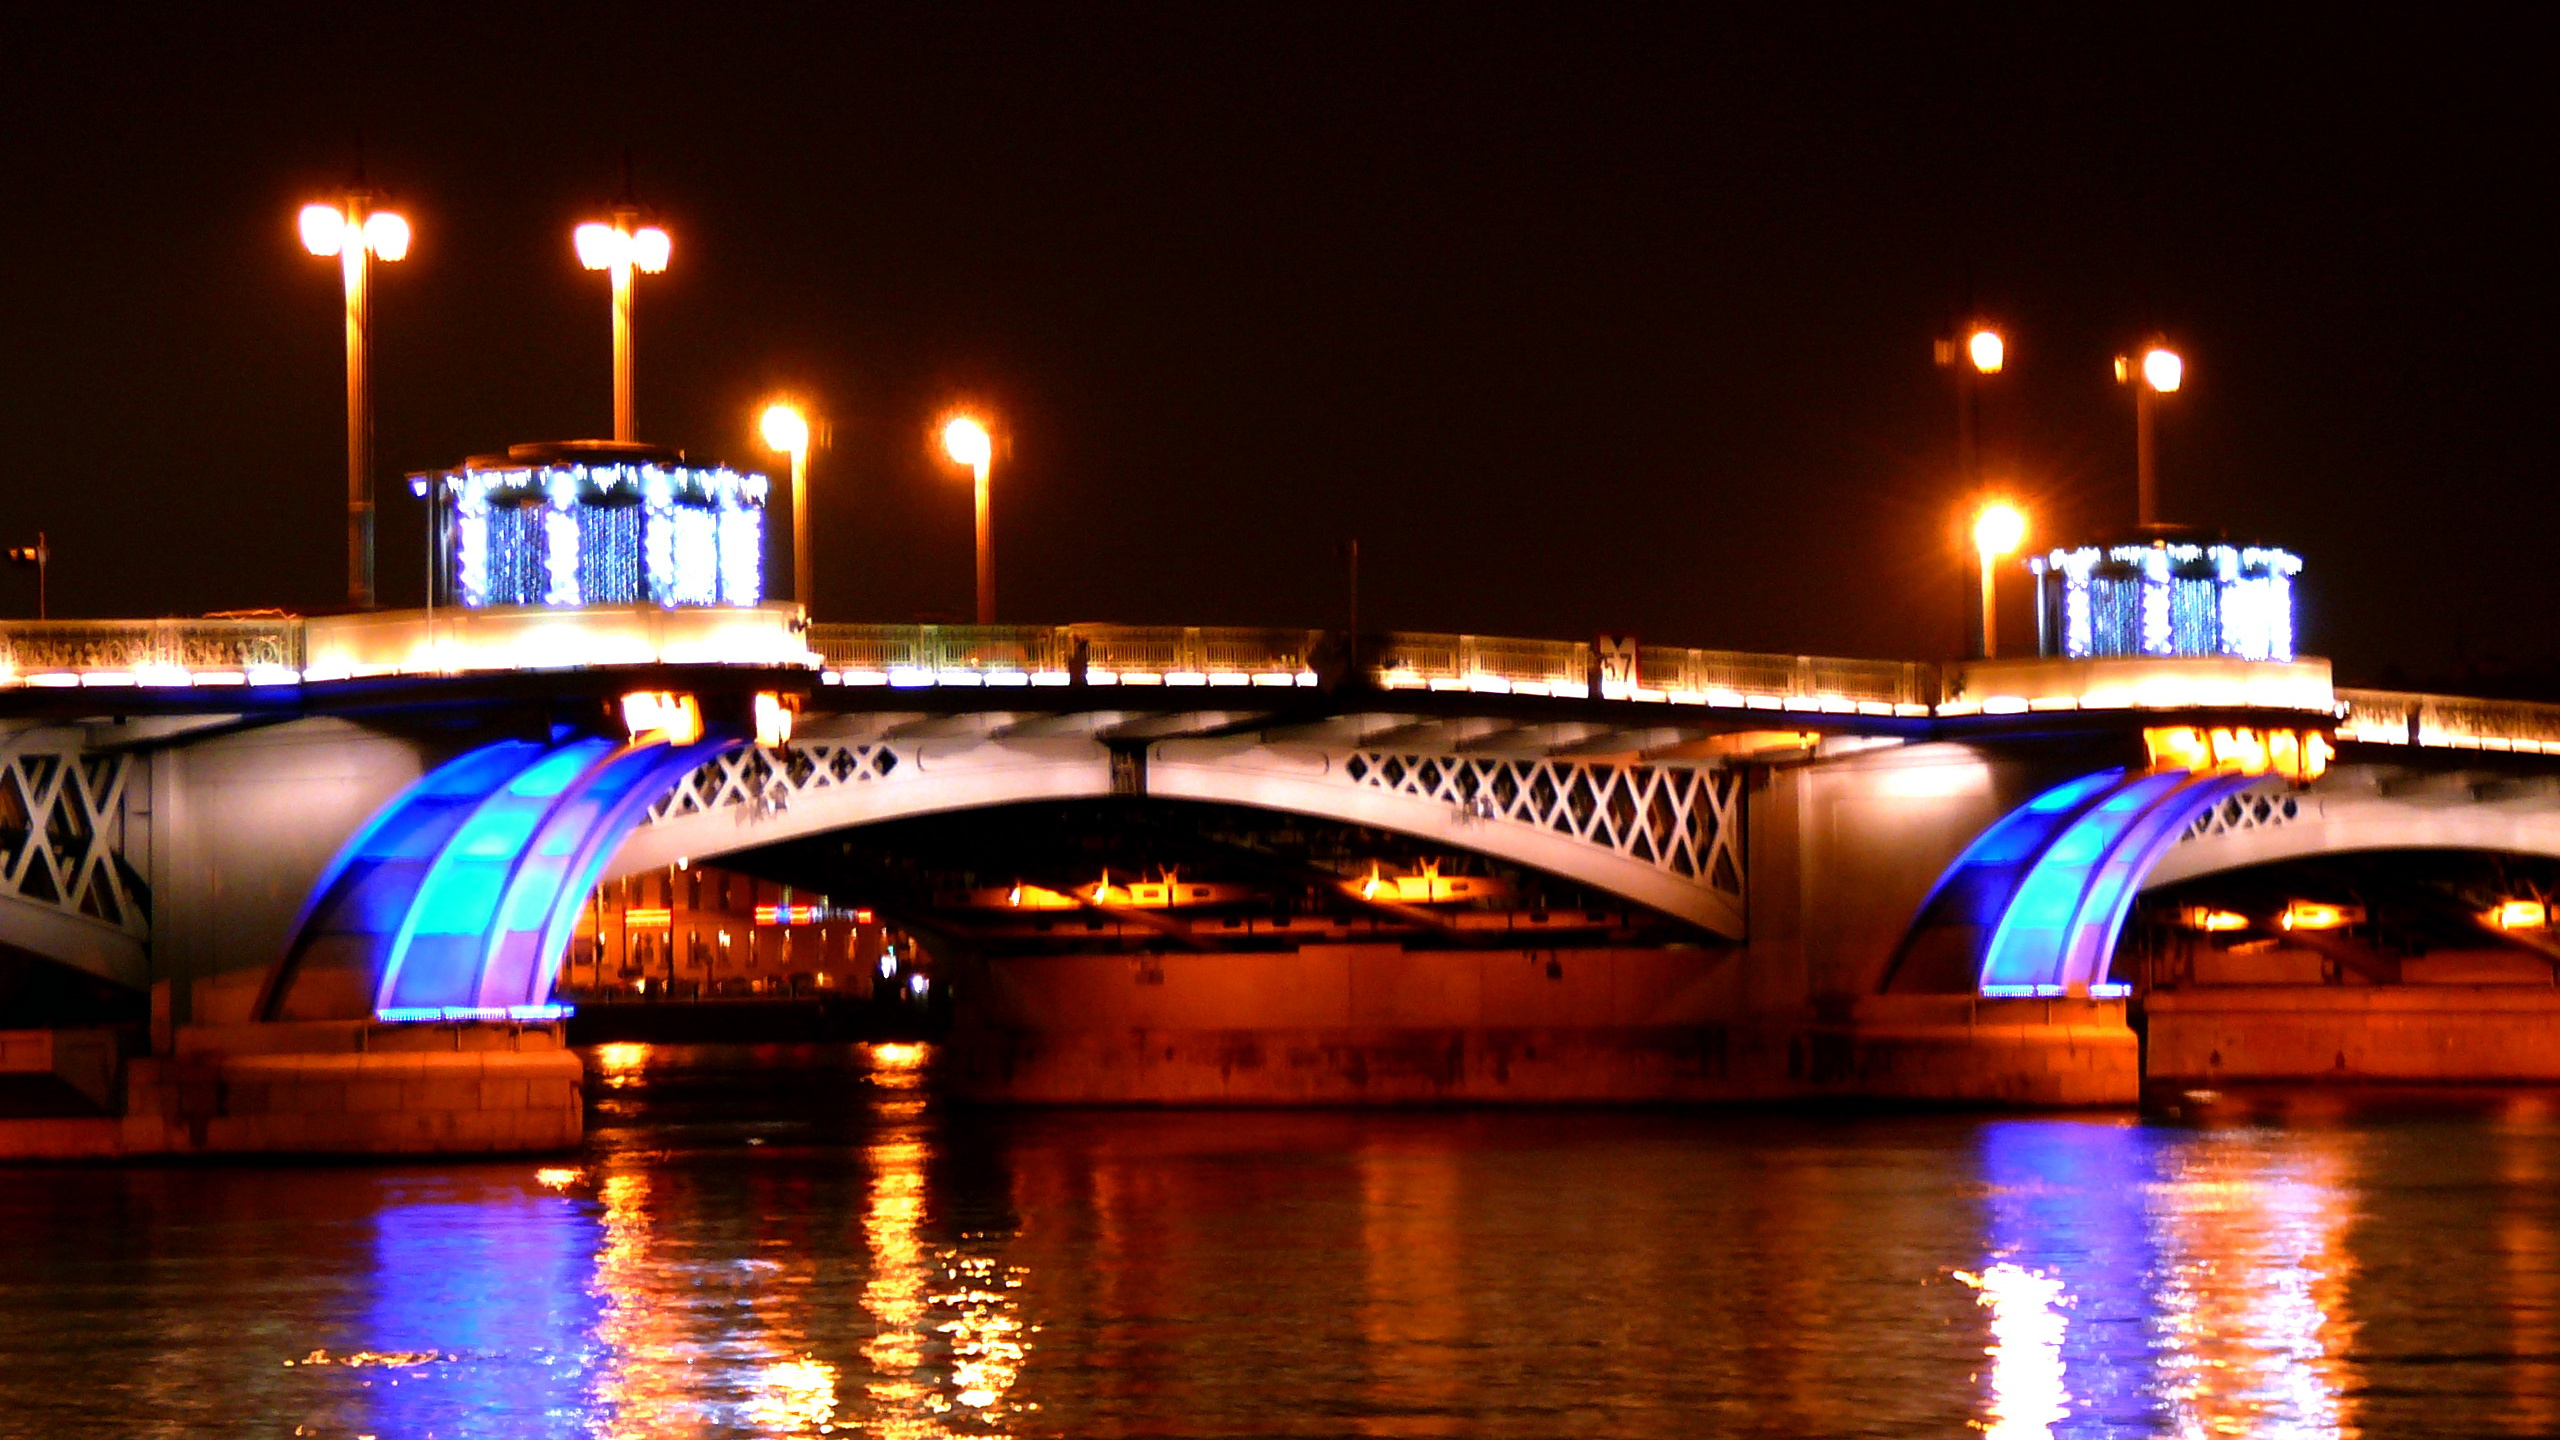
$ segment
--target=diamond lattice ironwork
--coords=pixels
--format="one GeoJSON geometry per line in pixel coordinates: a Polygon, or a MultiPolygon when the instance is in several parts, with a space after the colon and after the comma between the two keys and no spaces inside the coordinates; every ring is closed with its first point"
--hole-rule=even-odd
{"type": "Polygon", "coordinates": [[[148,938],[148,885],[122,857],[124,796],[133,765],[130,755],[78,755],[24,749],[0,761],[0,892],[22,901],[53,907],[139,938],[148,938]]]}

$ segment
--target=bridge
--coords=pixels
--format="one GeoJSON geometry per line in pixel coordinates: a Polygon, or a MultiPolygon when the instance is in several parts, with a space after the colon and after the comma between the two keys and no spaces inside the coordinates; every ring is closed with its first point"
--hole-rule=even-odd
{"type": "Polygon", "coordinates": [[[1007,1099],[1216,1100],[1703,1098],[1844,1093],[2065,1103],[2127,1100],[2144,1073],[2127,1007],[2147,1016],[2154,1079],[2237,1077],[2269,1007],[2289,1018],[2267,1073],[2291,1067],[2441,1077],[2448,1038],[2495,1030],[2513,1077],[2543,1078],[2554,948],[2545,925],[2478,922],[2429,944],[2514,958],[2496,988],[2425,983],[2404,924],[2299,924],[2300,865],[2415,853],[2496,863],[2399,887],[2458,919],[2547,898],[2533,861],[2560,856],[2560,708],[2333,688],[2324,661],[2208,655],[1911,663],[1456,635],[1219,628],[811,625],[794,604],[670,607],[636,604],[0,625],[0,943],[14,990],[10,1064],[107,1113],[41,1120],[54,1148],[507,1148],[575,1134],[575,1061],[560,1054],[555,987],[597,885],[707,862],[879,906],[935,937],[954,965],[962,1083],[1007,1099]],[[408,1130],[349,1118],[370,1066],[417,1071],[431,1052],[467,1054],[477,1076],[529,1066],[501,1109],[413,1080],[408,1130]],[[2197,945],[2214,965],[2314,960],[2288,989],[2194,984],[2197,945]],[[149,1006],[151,1039],[106,1057],[80,1016],[149,1006]],[[2182,903],[2237,876],[2273,885],[2264,896],[2182,903]]]}

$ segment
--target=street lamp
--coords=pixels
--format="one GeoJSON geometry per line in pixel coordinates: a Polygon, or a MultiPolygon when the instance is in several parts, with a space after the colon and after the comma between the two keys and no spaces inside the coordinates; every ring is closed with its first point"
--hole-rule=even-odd
{"type": "Polygon", "coordinates": [[[976,617],[978,625],[994,624],[994,579],[992,569],[989,482],[992,453],[992,438],[984,425],[974,417],[964,414],[951,418],[942,429],[942,442],[951,461],[973,469],[975,481],[975,520],[977,571],[976,617]]]}
{"type": "Polygon", "coordinates": [[[2177,392],[2183,381],[2183,357],[2157,341],[2137,357],[2117,356],[2114,363],[2117,381],[2135,386],[2137,413],[2138,522],[2146,529],[2158,523],[2155,424],[2155,396],[2177,392]]]}
{"type": "Polygon", "coordinates": [[[358,182],[335,205],[315,203],[301,209],[297,223],[304,247],[316,257],[339,257],[343,278],[347,359],[348,467],[348,596],[351,607],[370,609],[376,604],[373,556],[374,509],[370,469],[372,435],[367,354],[369,331],[368,287],[370,258],[396,263],[408,253],[411,235],[407,220],[395,212],[371,208],[378,195],[358,182]]]}
{"type": "Polygon", "coordinates": [[[1996,610],[1995,565],[1999,557],[2015,552],[2024,540],[2026,522],[2021,512],[2007,502],[1993,501],[1977,513],[1973,533],[1980,564],[1983,659],[1996,658],[1996,610]]]}
{"type": "Polygon", "coordinates": [[[612,285],[612,330],[614,365],[614,440],[623,442],[635,441],[631,318],[634,270],[657,275],[666,269],[671,255],[671,239],[663,228],[639,225],[643,212],[627,195],[611,211],[611,221],[580,224],[572,235],[577,255],[586,270],[610,272],[612,285]]]}
{"type": "Polygon", "coordinates": [[[2005,338],[1988,323],[1978,321],[1968,325],[1960,337],[1939,339],[1934,350],[1938,365],[1955,375],[1958,407],[1958,451],[1960,480],[1968,490],[1978,484],[1978,411],[1977,388],[1980,377],[1999,374],[2005,363],[2005,338]]]}
{"type": "Polygon", "coordinates": [[[787,403],[774,403],[764,411],[759,425],[764,443],[771,450],[787,453],[791,460],[794,598],[800,602],[805,614],[814,619],[810,502],[807,481],[807,460],[811,437],[810,426],[801,411],[787,403]]]}

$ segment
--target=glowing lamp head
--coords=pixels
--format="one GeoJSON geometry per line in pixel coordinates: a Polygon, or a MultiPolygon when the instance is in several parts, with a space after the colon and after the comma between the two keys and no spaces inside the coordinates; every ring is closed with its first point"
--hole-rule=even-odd
{"type": "Polygon", "coordinates": [[[607,224],[591,222],[577,226],[573,234],[576,252],[583,267],[590,270],[607,270],[626,257],[629,239],[607,224]]]}
{"type": "Polygon", "coordinates": [[[761,416],[761,436],[769,449],[797,456],[806,452],[809,442],[809,428],[805,418],[796,408],[786,404],[773,404],[761,416]]]}
{"type": "Polygon", "coordinates": [[[377,257],[385,261],[396,262],[404,259],[409,250],[411,235],[409,224],[402,215],[388,211],[377,211],[367,216],[363,227],[364,241],[368,249],[377,257]]]}
{"type": "Polygon", "coordinates": [[[1967,339],[1967,349],[1970,362],[1979,374],[1996,374],[2001,371],[2005,357],[2005,345],[2003,339],[1997,332],[1987,328],[1976,328],[1967,339]]]}
{"type": "Polygon", "coordinates": [[[2014,507],[2005,503],[1994,503],[1983,508],[1976,518],[1973,534],[1977,550],[1986,557],[2013,553],[2023,541],[2026,528],[2025,517],[2014,507]]]}
{"type": "Polygon", "coordinates": [[[2142,356],[2141,367],[2143,380],[2153,390],[2160,393],[2171,393],[2179,390],[2183,377],[2183,360],[2177,353],[2163,347],[2153,347],[2142,356]]]}
{"type": "Polygon", "coordinates": [[[632,263],[644,273],[655,274],[662,273],[667,269],[671,253],[671,239],[665,230],[652,226],[636,230],[629,236],[628,251],[632,263]]]}
{"type": "Polygon", "coordinates": [[[964,415],[953,418],[945,425],[942,436],[944,447],[951,460],[983,474],[991,463],[991,438],[985,427],[975,418],[964,415]]]}
{"type": "Polygon", "coordinates": [[[345,243],[346,218],[337,207],[315,203],[303,207],[298,216],[299,238],[313,256],[328,257],[339,255],[345,243]]]}

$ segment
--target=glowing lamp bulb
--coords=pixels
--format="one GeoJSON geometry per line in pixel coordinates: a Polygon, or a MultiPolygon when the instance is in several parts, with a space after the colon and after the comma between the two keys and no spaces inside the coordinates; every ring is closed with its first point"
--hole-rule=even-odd
{"type": "Polygon", "coordinates": [[[950,420],[943,430],[943,444],[953,462],[984,472],[991,460],[991,438],[982,424],[970,416],[961,416],[950,420]]]}
{"type": "Polygon", "coordinates": [[[411,231],[406,219],[395,212],[377,211],[368,216],[363,225],[364,242],[374,255],[385,261],[396,262],[405,258],[410,245],[411,231]]]}
{"type": "Polygon", "coordinates": [[[298,222],[300,237],[307,250],[315,256],[326,257],[338,255],[344,247],[346,218],[336,207],[315,203],[304,207],[299,213],[298,222]]]}
{"type": "Polygon", "coordinates": [[[1995,374],[2001,371],[2005,357],[2005,345],[2001,335],[1985,327],[1974,331],[1968,339],[1967,347],[1970,360],[1977,372],[1984,374],[1995,374]]]}
{"type": "Polygon", "coordinates": [[[806,451],[809,441],[809,430],[806,420],[797,409],[786,404],[776,404],[769,407],[761,416],[761,433],[767,448],[797,456],[806,451]]]}
{"type": "Polygon", "coordinates": [[[2163,348],[2154,348],[2143,354],[2141,367],[2145,382],[2154,390],[2161,393],[2170,393],[2179,390],[2183,376],[2183,360],[2176,352],[2163,348]]]}
{"type": "Polygon", "coordinates": [[[628,252],[633,264],[643,272],[653,274],[662,273],[667,269],[671,253],[671,239],[665,230],[654,226],[642,228],[632,233],[629,239],[628,252]]]}
{"type": "Polygon", "coordinates": [[[591,222],[576,227],[573,237],[577,255],[583,267],[590,270],[606,270],[625,257],[628,241],[622,234],[607,224],[591,222]]]}
{"type": "Polygon", "coordinates": [[[1978,515],[1974,528],[1974,538],[1978,550],[1985,556],[2008,554],[2016,550],[2023,540],[2026,526],[2025,518],[2017,509],[2004,503],[1995,503],[1984,508],[1978,515]]]}

